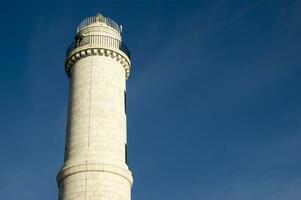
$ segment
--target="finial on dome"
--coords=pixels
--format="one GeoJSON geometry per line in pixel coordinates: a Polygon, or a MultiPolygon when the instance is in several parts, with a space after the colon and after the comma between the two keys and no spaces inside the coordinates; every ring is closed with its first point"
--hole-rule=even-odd
{"type": "Polygon", "coordinates": [[[99,13],[101,12],[98,11],[95,18],[96,18],[96,21],[101,22],[105,21],[104,20],[104,16],[99,13]]]}
{"type": "Polygon", "coordinates": [[[96,17],[103,17],[103,15],[99,13],[101,12],[99,10],[96,14],[96,17]]]}

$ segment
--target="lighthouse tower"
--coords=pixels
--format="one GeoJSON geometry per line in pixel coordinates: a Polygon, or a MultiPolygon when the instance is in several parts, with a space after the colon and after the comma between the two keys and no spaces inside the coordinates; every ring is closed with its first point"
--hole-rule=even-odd
{"type": "Polygon", "coordinates": [[[121,37],[122,27],[112,20],[99,14],[95,16],[88,18],[81,22],[78,27],[74,42],[71,44],[67,51],[65,65],[65,70],[70,80],[69,100],[64,164],[57,177],[57,181],[59,188],[59,200],[131,200],[131,188],[133,181],[132,174],[127,165],[126,98],[126,81],[129,76],[131,67],[130,54],[123,42],[121,37]]]}

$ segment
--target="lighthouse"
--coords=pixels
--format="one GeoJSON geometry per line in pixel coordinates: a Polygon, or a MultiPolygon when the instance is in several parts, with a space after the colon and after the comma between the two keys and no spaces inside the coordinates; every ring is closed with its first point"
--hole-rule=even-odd
{"type": "Polygon", "coordinates": [[[74,40],[67,50],[65,64],[65,70],[69,80],[69,97],[65,149],[64,164],[57,176],[57,181],[59,189],[59,200],[130,200],[133,181],[132,173],[129,169],[127,162],[126,94],[126,81],[129,77],[131,68],[130,53],[124,44],[121,37],[122,27],[110,18],[98,14],[82,21],[78,26],[74,40]]]}

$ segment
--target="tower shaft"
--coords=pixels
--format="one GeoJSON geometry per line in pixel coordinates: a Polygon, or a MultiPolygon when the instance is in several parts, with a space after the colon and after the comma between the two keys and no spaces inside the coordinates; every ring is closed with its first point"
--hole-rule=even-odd
{"type": "Polygon", "coordinates": [[[127,143],[125,102],[126,88],[126,79],[129,75],[130,63],[128,52],[123,49],[120,33],[117,28],[107,23],[109,19],[98,15],[95,17],[89,18],[84,22],[83,26],[78,28],[77,38],[71,49],[67,51],[66,70],[70,78],[69,101],[67,125],[67,132],[65,150],[65,160],[64,165],[58,175],[57,180],[59,187],[59,196],[60,200],[98,200],[102,199],[119,200],[130,200],[131,196],[131,188],[133,181],[132,175],[127,166],[127,143]]]}

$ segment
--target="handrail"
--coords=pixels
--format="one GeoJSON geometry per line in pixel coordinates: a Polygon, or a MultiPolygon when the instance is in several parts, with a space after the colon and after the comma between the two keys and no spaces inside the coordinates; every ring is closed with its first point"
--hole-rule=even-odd
{"type": "Polygon", "coordinates": [[[112,47],[120,50],[128,56],[129,59],[130,57],[130,52],[129,50],[124,43],[116,39],[109,36],[99,35],[92,35],[88,36],[85,36],[77,41],[72,42],[68,48],[66,54],[67,57],[71,52],[72,51],[77,48],[80,47],[87,45],[99,45],[107,47],[112,47]]]}
{"type": "Polygon", "coordinates": [[[94,16],[86,19],[81,22],[77,29],[77,33],[79,32],[87,26],[88,26],[94,23],[100,22],[104,23],[109,26],[116,30],[116,31],[120,33],[122,32],[121,28],[116,22],[109,18],[103,16],[99,14],[99,15],[94,16]]]}

